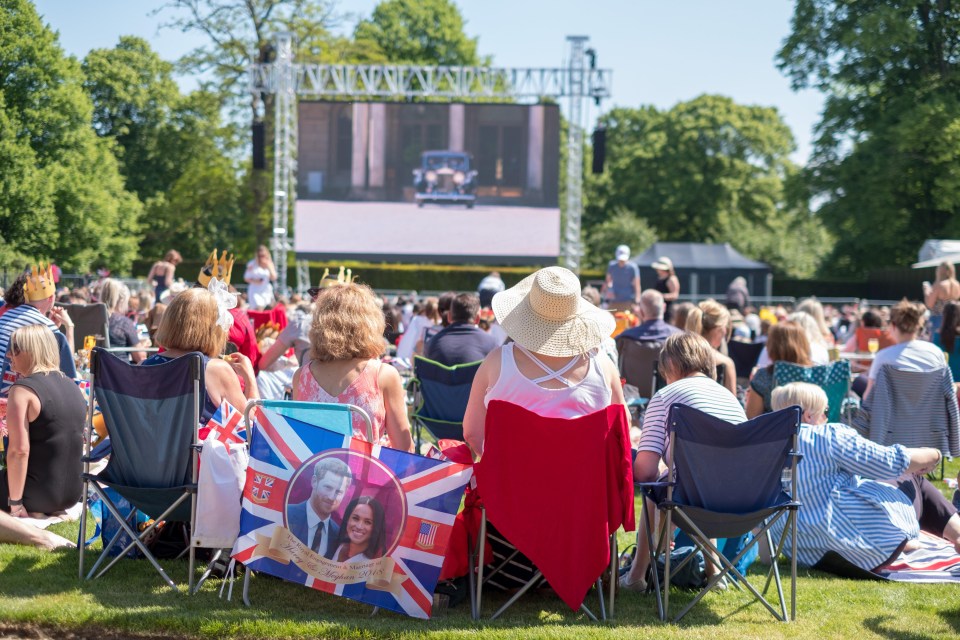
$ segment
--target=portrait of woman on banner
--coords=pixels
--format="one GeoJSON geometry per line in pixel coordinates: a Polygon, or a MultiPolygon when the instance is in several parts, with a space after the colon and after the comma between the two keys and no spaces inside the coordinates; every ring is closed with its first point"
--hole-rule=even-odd
{"type": "Polygon", "coordinates": [[[384,508],[378,500],[370,496],[361,496],[351,501],[346,508],[339,532],[338,545],[332,559],[337,562],[360,562],[381,557],[386,553],[386,528],[384,508]]]}

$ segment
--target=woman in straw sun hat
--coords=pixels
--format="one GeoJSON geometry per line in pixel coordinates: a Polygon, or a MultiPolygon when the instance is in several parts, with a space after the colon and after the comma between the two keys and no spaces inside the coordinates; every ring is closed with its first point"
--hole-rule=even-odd
{"type": "Polygon", "coordinates": [[[492,306],[497,320],[512,341],[491,352],[482,363],[474,380],[464,420],[464,438],[477,455],[482,453],[487,402],[494,399],[507,401],[546,417],[572,418],[588,414],[624,400],[618,370],[610,359],[600,354],[598,347],[614,331],[615,321],[611,314],[596,307],[582,298],[580,283],[576,275],[562,267],[548,267],[538,271],[511,288],[494,296],[492,306]]]}

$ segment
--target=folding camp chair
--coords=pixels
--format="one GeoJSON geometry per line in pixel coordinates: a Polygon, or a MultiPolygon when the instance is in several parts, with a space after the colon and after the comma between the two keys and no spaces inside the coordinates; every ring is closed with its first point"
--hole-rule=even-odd
{"type": "MultiPolygon", "coordinates": [[[[276,412],[282,416],[314,426],[346,435],[353,435],[353,415],[359,415],[366,424],[366,435],[369,442],[373,441],[372,423],[366,412],[358,406],[346,404],[324,403],[277,400],[252,400],[247,403],[244,413],[245,423],[247,427],[247,441],[249,446],[253,429],[259,428],[255,420],[251,420],[251,412],[256,406],[276,412]]],[[[250,579],[254,571],[247,569],[244,574],[242,598],[245,606],[251,606],[249,598],[250,579]]],[[[254,480],[249,473],[247,479],[248,484],[254,480]]],[[[245,485],[244,492],[248,492],[250,487],[245,485]]]]}
{"type": "Polygon", "coordinates": [[[842,410],[850,388],[850,363],[846,360],[840,360],[826,364],[808,367],[781,361],[774,362],[774,388],[793,382],[806,382],[811,383],[822,388],[827,395],[828,403],[828,421],[833,422],[840,422],[842,410]]]}
{"type": "Polygon", "coordinates": [[[414,378],[410,381],[413,393],[413,417],[417,450],[419,451],[422,438],[422,429],[426,429],[436,440],[445,439],[463,440],[463,420],[473,380],[482,361],[457,365],[450,367],[420,356],[414,356],[413,366],[414,378]]]}
{"type": "Polygon", "coordinates": [[[96,336],[98,346],[110,348],[109,333],[109,311],[104,303],[78,304],[65,303],[60,305],[67,311],[74,324],[74,335],[78,348],[85,337],[91,335],[96,336]]]}
{"type": "MultiPolygon", "coordinates": [[[[957,402],[957,395],[950,369],[946,367],[929,372],[903,371],[897,369],[895,365],[883,365],[877,375],[873,389],[856,417],[853,426],[869,439],[882,445],[901,444],[908,447],[935,447],[951,457],[960,455],[960,409],[957,402]]],[[[941,459],[940,479],[944,478],[945,462],[941,459]]]]}
{"type": "Polygon", "coordinates": [[[638,388],[639,397],[628,404],[629,408],[637,414],[641,414],[646,405],[658,389],[656,382],[658,358],[664,343],[660,341],[639,341],[621,335],[615,340],[618,352],[618,367],[621,377],[629,384],[638,388]]]}
{"type": "Polygon", "coordinates": [[[610,570],[609,613],[613,616],[616,575],[616,531],[622,524],[627,531],[634,528],[634,507],[628,422],[622,404],[574,419],[545,418],[513,404],[496,400],[488,403],[483,456],[475,466],[477,488],[484,506],[473,562],[478,572],[472,573],[471,594],[476,594],[472,614],[477,620],[482,608],[482,589],[490,577],[510,564],[515,556],[510,556],[486,573],[481,558],[486,541],[487,518],[506,539],[538,568],[532,577],[490,619],[496,619],[523,594],[544,579],[572,610],[582,609],[594,621],[597,617],[582,604],[590,587],[596,584],[602,619],[608,617],[600,576],[610,570]],[[550,485],[545,492],[536,481],[550,485]]]}
{"type": "MultiPolygon", "coordinates": [[[[136,546],[173,590],[179,590],[144,543],[163,520],[195,522],[198,469],[198,431],[203,374],[203,363],[199,354],[190,354],[160,365],[145,367],[131,365],[97,347],[91,354],[90,378],[92,386],[84,435],[85,445],[84,468],[84,497],[91,489],[119,524],[118,532],[105,547],[85,579],[100,577],[136,546]],[[98,475],[90,472],[91,455],[90,446],[94,403],[99,405],[111,441],[112,451],[107,465],[98,475]],[[109,487],[129,502],[135,510],[128,516],[123,516],[102,486],[109,487]],[[115,549],[122,532],[132,541],[98,572],[111,550],[115,549]],[[142,532],[135,531],[129,523],[135,521],[136,510],[154,519],[142,532]]],[[[192,589],[196,548],[189,546],[188,588],[192,589]]],[[[81,523],[80,541],[86,540],[86,512],[89,505],[86,501],[81,523]]],[[[81,543],[79,551],[79,575],[84,580],[84,549],[81,543]]]]}
{"type": "Polygon", "coordinates": [[[746,587],[777,619],[785,622],[796,618],[796,511],[801,505],[796,499],[796,466],[800,456],[795,451],[801,412],[797,406],[766,414],[737,426],[685,405],[673,404],[668,418],[669,438],[668,459],[672,460],[666,482],[635,483],[665,516],[665,522],[655,546],[651,513],[645,499],[643,514],[659,615],[662,621],[669,615],[670,579],[695,556],[690,555],[678,566],[671,568],[668,541],[675,525],[688,535],[718,571],[674,620],[679,620],[728,573],[746,587]],[[751,585],[735,565],[761,540],[766,540],[772,560],[764,592],[775,582],[780,608],[779,612],[751,585]],[[791,608],[788,616],[777,560],[783,549],[789,531],[791,542],[791,608]],[[741,537],[759,526],[759,532],[733,559],[726,559],[709,539],[741,537]],[[777,545],[773,544],[770,528],[785,514],[788,520],[777,545]],[[654,556],[664,550],[664,574],[658,571],[654,556]],[[786,494],[783,479],[786,468],[790,471],[790,494],[786,494]]]}

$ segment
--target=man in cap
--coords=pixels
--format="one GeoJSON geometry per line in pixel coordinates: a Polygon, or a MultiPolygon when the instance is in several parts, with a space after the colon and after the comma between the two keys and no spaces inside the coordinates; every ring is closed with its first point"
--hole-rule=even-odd
{"type": "Polygon", "coordinates": [[[615,252],[615,259],[609,263],[603,288],[603,292],[608,302],[608,309],[612,311],[630,311],[634,305],[639,303],[640,295],[640,280],[639,269],[637,265],[629,261],[631,251],[627,245],[619,245],[615,252]]]}

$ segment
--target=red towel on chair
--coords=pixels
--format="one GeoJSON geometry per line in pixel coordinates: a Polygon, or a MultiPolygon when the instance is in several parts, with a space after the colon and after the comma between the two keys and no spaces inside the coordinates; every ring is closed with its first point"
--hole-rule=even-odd
{"type": "Polygon", "coordinates": [[[511,403],[494,400],[487,407],[483,458],[475,465],[477,484],[489,519],[504,536],[535,564],[561,599],[573,610],[578,610],[588,591],[610,562],[609,535],[623,525],[626,531],[634,530],[633,480],[628,425],[624,406],[618,405],[575,419],[545,418],[511,403]]]}

